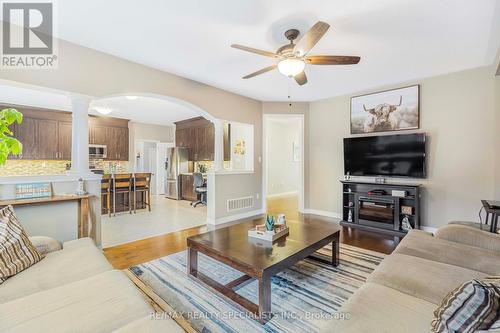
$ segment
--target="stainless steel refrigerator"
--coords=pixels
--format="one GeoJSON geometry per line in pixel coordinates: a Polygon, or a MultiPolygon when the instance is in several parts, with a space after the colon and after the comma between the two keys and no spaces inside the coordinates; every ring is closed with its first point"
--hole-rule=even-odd
{"type": "Polygon", "coordinates": [[[179,200],[181,199],[180,176],[183,173],[189,173],[189,148],[167,148],[165,164],[166,179],[165,188],[165,196],[168,198],[179,200]]]}

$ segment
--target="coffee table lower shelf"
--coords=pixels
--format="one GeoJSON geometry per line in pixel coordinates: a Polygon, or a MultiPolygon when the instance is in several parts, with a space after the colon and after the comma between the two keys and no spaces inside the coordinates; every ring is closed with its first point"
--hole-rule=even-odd
{"type": "Polygon", "coordinates": [[[188,262],[187,264],[188,276],[201,284],[242,310],[248,312],[251,317],[263,324],[272,318],[271,303],[271,277],[305,258],[309,258],[329,264],[335,267],[339,265],[339,232],[330,236],[287,257],[270,267],[264,269],[260,269],[238,263],[231,259],[213,251],[209,248],[197,244],[188,240],[188,262]],[[198,251],[231,267],[244,273],[244,275],[224,285],[212,279],[198,270],[198,251]],[[256,304],[235,292],[255,280],[258,280],[258,296],[259,304],[256,304]],[[330,243],[332,243],[332,254],[331,261],[318,257],[312,256],[315,252],[330,243]]]}

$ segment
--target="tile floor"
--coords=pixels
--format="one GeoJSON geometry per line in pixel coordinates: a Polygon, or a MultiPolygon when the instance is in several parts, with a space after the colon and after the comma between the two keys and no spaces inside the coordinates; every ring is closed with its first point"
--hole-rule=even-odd
{"type": "Polygon", "coordinates": [[[101,221],[102,227],[102,244],[103,248],[164,234],[206,224],[206,219],[207,211],[206,206],[199,205],[195,208],[191,207],[189,201],[168,199],[162,196],[152,196],[152,211],[150,212],[146,209],[138,210],[136,214],[120,213],[115,216],[110,218],[106,215],[102,215],[101,221]]]}

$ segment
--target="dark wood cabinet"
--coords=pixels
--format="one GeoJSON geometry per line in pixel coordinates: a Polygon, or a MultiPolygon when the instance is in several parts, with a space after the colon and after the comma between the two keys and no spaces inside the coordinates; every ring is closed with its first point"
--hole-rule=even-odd
{"type": "Polygon", "coordinates": [[[10,155],[9,158],[12,159],[36,159],[38,154],[38,126],[37,119],[30,118],[24,117],[22,124],[14,124],[13,129],[14,137],[18,139],[22,143],[23,147],[22,155],[16,156],[10,155]]]}
{"type": "MultiPolygon", "coordinates": [[[[23,153],[18,156],[9,155],[9,159],[20,159],[33,160],[37,159],[50,160],[71,160],[72,136],[72,113],[30,107],[9,105],[0,105],[0,109],[11,107],[15,108],[23,114],[23,122],[20,124],[14,124],[11,127],[15,137],[23,144],[23,153]]],[[[117,160],[128,161],[129,157],[129,139],[128,120],[113,118],[103,118],[91,116],[89,120],[89,143],[92,144],[108,145],[108,160],[117,160]]]]}
{"type": "Polygon", "coordinates": [[[198,117],[174,123],[176,124],[176,146],[190,148],[189,159],[192,161],[214,161],[214,156],[215,134],[214,126],[211,122],[201,117],[198,117]]]}
{"type": "Polygon", "coordinates": [[[8,159],[18,159],[33,160],[37,159],[46,160],[71,160],[71,134],[72,130],[71,125],[71,114],[66,112],[52,111],[43,109],[21,106],[11,106],[6,107],[14,107],[23,114],[23,122],[20,124],[15,124],[11,127],[15,136],[23,145],[23,151],[21,155],[17,156],[10,155],[8,159]]]}
{"type": "Polygon", "coordinates": [[[128,140],[128,128],[112,127],[107,127],[106,132],[107,158],[109,160],[128,160],[128,151],[129,147],[128,140]]]}
{"type": "Polygon", "coordinates": [[[110,160],[129,161],[129,137],[128,120],[123,119],[111,118],[91,117],[89,121],[89,144],[107,145],[107,156],[106,160],[110,160]]]}
{"type": "Polygon", "coordinates": [[[59,159],[59,150],[58,143],[59,145],[58,130],[58,121],[52,120],[47,120],[43,119],[38,121],[38,159],[59,159]]]}
{"type": "Polygon", "coordinates": [[[184,174],[180,176],[181,178],[181,198],[184,200],[194,201],[197,199],[197,195],[194,189],[193,185],[194,179],[193,175],[190,175],[184,174]]]}
{"type": "Polygon", "coordinates": [[[91,144],[106,145],[107,141],[106,133],[107,127],[103,126],[95,125],[91,123],[89,125],[89,144],[91,144]]]}
{"type": "Polygon", "coordinates": [[[67,160],[71,160],[72,137],[72,122],[59,122],[58,134],[59,144],[58,142],[59,150],[59,159],[67,160]]]}

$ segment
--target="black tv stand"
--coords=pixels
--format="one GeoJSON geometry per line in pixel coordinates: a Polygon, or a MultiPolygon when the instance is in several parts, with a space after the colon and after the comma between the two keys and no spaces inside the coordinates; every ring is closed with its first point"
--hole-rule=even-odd
{"type": "Polygon", "coordinates": [[[401,237],[408,233],[402,229],[402,220],[406,216],[410,222],[412,228],[417,229],[420,227],[420,192],[421,186],[411,184],[375,183],[359,181],[341,181],[342,185],[342,216],[341,225],[371,231],[380,232],[401,237]],[[392,196],[392,190],[404,191],[405,195],[401,197],[397,196],[392,196]],[[410,213],[401,211],[404,206],[412,211],[410,213]],[[384,194],[375,190],[384,190],[384,194]]]}

